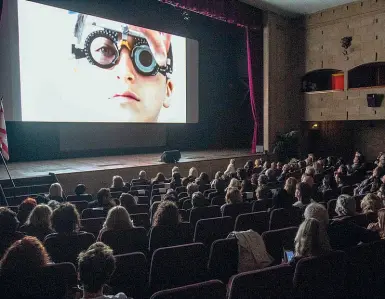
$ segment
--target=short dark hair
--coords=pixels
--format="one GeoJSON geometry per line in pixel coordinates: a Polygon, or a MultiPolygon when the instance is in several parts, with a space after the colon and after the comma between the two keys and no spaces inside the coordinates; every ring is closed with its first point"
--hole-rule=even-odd
{"type": "Polygon", "coordinates": [[[57,233],[70,233],[78,229],[80,225],[80,217],[78,212],[76,208],[73,204],[67,202],[62,204],[56,209],[53,212],[51,218],[52,226],[57,233]]]}
{"type": "Polygon", "coordinates": [[[109,194],[110,190],[109,188],[101,188],[97,193],[97,200],[100,205],[103,203],[103,199],[109,194]]]}
{"type": "Polygon", "coordinates": [[[204,195],[200,192],[197,192],[193,193],[191,202],[193,207],[204,207],[205,205],[205,200],[206,202],[204,195]]]}
{"type": "Polygon", "coordinates": [[[76,195],[80,195],[85,193],[86,189],[85,185],[83,184],[78,184],[75,188],[74,192],[75,192],[76,195]]]}
{"type": "Polygon", "coordinates": [[[101,290],[108,281],[115,270],[115,259],[113,255],[113,250],[108,246],[101,242],[98,242],[91,245],[86,251],[79,254],[78,261],[78,266],[79,278],[86,292],[95,293],[101,290]]]}
{"type": "Polygon", "coordinates": [[[16,216],[16,213],[6,207],[0,207],[0,232],[13,233],[17,230],[19,223],[19,222],[16,216]]]}

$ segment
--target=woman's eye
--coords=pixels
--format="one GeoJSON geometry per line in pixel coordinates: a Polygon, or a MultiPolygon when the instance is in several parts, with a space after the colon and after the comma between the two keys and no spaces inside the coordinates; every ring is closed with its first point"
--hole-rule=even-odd
{"type": "Polygon", "coordinates": [[[102,53],[105,56],[110,57],[115,55],[115,50],[110,47],[104,46],[102,47],[95,51],[102,53]]]}

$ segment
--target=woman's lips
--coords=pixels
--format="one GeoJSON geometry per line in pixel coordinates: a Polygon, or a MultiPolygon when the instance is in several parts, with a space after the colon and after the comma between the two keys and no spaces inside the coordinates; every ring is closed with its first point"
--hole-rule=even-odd
{"type": "Polygon", "coordinates": [[[122,99],[126,101],[135,101],[139,102],[140,100],[138,96],[134,93],[130,91],[125,91],[127,92],[119,93],[114,95],[113,98],[122,99]]]}

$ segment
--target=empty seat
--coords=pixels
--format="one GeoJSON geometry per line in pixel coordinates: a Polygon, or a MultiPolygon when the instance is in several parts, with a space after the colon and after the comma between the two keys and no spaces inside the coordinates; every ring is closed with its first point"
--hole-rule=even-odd
{"type": "Polygon", "coordinates": [[[88,249],[89,246],[95,242],[95,238],[93,234],[85,232],[80,232],[69,235],[59,234],[55,233],[47,236],[44,242],[44,244],[53,262],[57,263],[66,262],[70,262],[76,265],[78,256],[81,251],[88,249]]]}
{"type": "Polygon", "coordinates": [[[101,240],[102,242],[108,245],[113,249],[115,254],[122,254],[136,252],[140,252],[147,253],[148,245],[148,239],[146,230],[142,227],[137,227],[130,229],[126,230],[114,231],[106,231],[102,233],[101,240]]]}
{"type": "Polygon", "coordinates": [[[266,211],[270,208],[269,203],[269,201],[265,200],[257,200],[252,202],[252,212],[255,212],[266,211]]]}
{"type": "Polygon", "coordinates": [[[292,290],[293,268],[289,265],[282,264],[277,266],[269,267],[264,269],[241,273],[232,277],[229,283],[227,298],[230,299],[243,299],[266,298],[292,298],[292,290]]]}
{"type": "Polygon", "coordinates": [[[149,212],[149,208],[148,205],[144,204],[136,204],[138,205],[131,206],[127,208],[127,211],[131,214],[136,214],[147,213],[149,212]]]}
{"type": "Polygon", "coordinates": [[[221,281],[217,280],[212,280],[204,282],[193,284],[171,289],[164,290],[157,292],[151,296],[151,299],[175,299],[179,298],[188,299],[207,298],[224,299],[226,294],[226,287],[221,281]]]}
{"type": "Polygon", "coordinates": [[[194,283],[205,281],[207,278],[207,255],[205,246],[200,243],[196,243],[190,244],[157,249],[153,254],[151,262],[149,281],[149,285],[151,293],[164,289],[182,286],[194,283]]]}
{"type": "Polygon", "coordinates": [[[214,241],[211,246],[209,257],[208,267],[210,278],[214,279],[218,279],[226,283],[232,275],[238,274],[238,259],[239,253],[238,246],[238,242],[236,238],[231,238],[229,239],[222,239],[214,241]]]}
{"type": "Polygon", "coordinates": [[[105,221],[105,219],[104,217],[100,217],[98,218],[93,218],[81,219],[81,224],[82,230],[93,234],[97,237],[99,233],[99,232],[102,228],[105,221]]]}
{"type": "Polygon", "coordinates": [[[164,247],[186,244],[191,242],[191,231],[190,224],[182,222],[175,226],[156,226],[151,228],[149,235],[149,251],[152,252],[159,248],[164,247]]]}
{"type": "Polygon", "coordinates": [[[252,208],[252,205],[249,203],[240,203],[238,204],[233,204],[225,205],[223,211],[223,216],[229,216],[233,218],[234,223],[235,223],[236,217],[240,214],[250,213],[252,208]]]}
{"type": "Polygon", "coordinates": [[[293,209],[276,209],[271,212],[270,215],[269,230],[273,230],[294,226],[298,226],[301,224],[302,220],[301,210],[296,208],[291,208],[293,209]]]}
{"type": "Polygon", "coordinates": [[[246,231],[250,229],[251,229],[260,234],[268,230],[269,224],[269,213],[266,211],[262,211],[264,212],[260,212],[243,214],[238,215],[235,222],[234,230],[237,231],[246,231]]]}
{"type": "Polygon", "coordinates": [[[191,209],[190,213],[190,217],[189,221],[192,226],[195,227],[197,221],[201,219],[203,219],[221,217],[221,213],[220,208],[219,206],[210,206],[208,207],[200,207],[191,209]]]}
{"type": "Polygon", "coordinates": [[[135,252],[135,253],[115,255],[116,264],[116,268],[109,282],[109,286],[111,286],[114,294],[121,292],[125,293],[127,297],[138,298],[145,298],[147,293],[148,271],[148,266],[147,262],[146,257],[143,253],[139,252],[135,252]]]}
{"type": "Polygon", "coordinates": [[[345,281],[346,271],[346,256],[344,252],[340,251],[336,251],[324,256],[304,258],[298,261],[294,275],[293,284],[296,297],[301,298],[342,298],[346,293],[345,281]]]}
{"type": "Polygon", "coordinates": [[[145,229],[149,229],[151,224],[150,223],[150,219],[148,214],[146,213],[142,213],[138,214],[130,214],[130,216],[134,223],[134,226],[139,227],[144,227],[145,229]]]}
{"type": "Polygon", "coordinates": [[[106,217],[108,212],[108,210],[107,209],[99,208],[88,208],[82,211],[81,216],[82,219],[93,218],[97,218],[106,217]]]}
{"type": "Polygon", "coordinates": [[[91,194],[82,194],[80,195],[68,195],[66,199],[66,200],[70,202],[81,201],[85,201],[89,202],[93,201],[93,198],[91,194]]]}
{"type": "Polygon", "coordinates": [[[294,241],[298,228],[296,227],[288,227],[290,228],[279,229],[277,230],[267,231],[262,234],[263,240],[264,240],[267,252],[272,256],[276,265],[281,263],[283,259],[283,254],[284,250],[290,250],[294,251],[294,241]]]}
{"type": "Polygon", "coordinates": [[[72,201],[71,203],[76,206],[77,211],[80,213],[82,213],[83,210],[87,209],[88,205],[88,202],[86,201],[72,201]]]}
{"type": "Polygon", "coordinates": [[[216,218],[201,219],[197,222],[195,227],[194,238],[194,242],[201,242],[210,248],[211,244],[216,240],[221,239],[225,239],[228,235],[233,229],[233,221],[231,217],[220,217],[216,218]]]}

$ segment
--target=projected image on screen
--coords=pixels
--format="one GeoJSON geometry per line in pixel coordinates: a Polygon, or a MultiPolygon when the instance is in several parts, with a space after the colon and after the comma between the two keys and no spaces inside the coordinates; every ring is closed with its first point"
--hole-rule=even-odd
{"type": "Polygon", "coordinates": [[[19,0],[19,26],[21,105],[22,121],[83,122],[169,122],[186,123],[186,100],[187,79],[186,38],[97,17],[73,12],[23,0],[19,0]]]}

